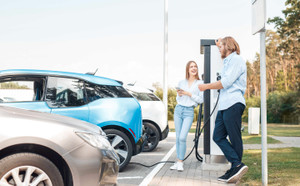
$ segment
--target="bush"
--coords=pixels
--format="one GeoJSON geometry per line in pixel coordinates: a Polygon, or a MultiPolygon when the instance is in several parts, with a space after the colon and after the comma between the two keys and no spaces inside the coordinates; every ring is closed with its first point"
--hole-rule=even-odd
{"type": "MultiPolygon", "coordinates": [[[[300,92],[291,91],[287,92],[282,92],[277,91],[270,93],[267,97],[267,123],[279,123],[300,124],[300,92]]],[[[177,93],[175,89],[168,89],[168,120],[173,120],[174,112],[175,107],[177,103],[176,99],[177,93]]],[[[246,99],[246,107],[242,117],[243,122],[248,122],[248,109],[251,107],[260,107],[260,97],[258,96],[256,97],[251,97],[246,99]]],[[[155,93],[162,101],[163,92],[162,88],[158,88],[155,93]]],[[[194,121],[198,121],[197,120],[199,109],[199,105],[194,111],[195,115],[194,116],[194,121]]]]}
{"type": "MultiPolygon", "coordinates": [[[[270,123],[280,123],[299,124],[300,120],[300,100],[299,102],[300,93],[295,91],[283,92],[276,91],[271,93],[270,93],[267,98],[267,122],[270,123]]],[[[244,122],[248,122],[248,108],[251,107],[260,107],[260,97],[252,97],[247,99],[246,100],[246,108],[243,115],[243,120],[244,122]]]]}

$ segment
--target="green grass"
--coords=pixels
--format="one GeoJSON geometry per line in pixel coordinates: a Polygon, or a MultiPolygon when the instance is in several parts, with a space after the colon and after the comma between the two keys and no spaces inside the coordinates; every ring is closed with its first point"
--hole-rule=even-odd
{"type": "Polygon", "coordinates": [[[278,136],[295,137],[300,137],[300,125],[284,125],[272,124],[268,124],[267,130],[267,134],[269,135],[278,136]]]}
{"type": "MultiPolygon", "coordinates": [[[[268,185],[300,185],[300,175],[299,177],[300,169],[300,148],[280,148],[276,149],[268,149],[268,185]]],[[[243,161],[249,168],[248,172],[242,179],[240,185],[261,185],[261,150],[244,150],[243,161]]]]}
{"type": "MultiPolygon", "coordinates": [[[[261,135],[250,135],[248,132],[248,127],[245,126],[243,133],[242,131],[242,135],[243,143],[246,144],[261,144],[261,135]]],[[[272,144],[281,143],[281,142],[269,136],[267,136],[267,142],[268,144],[272,144]]]]}
{"type": "MultiPolygon", "coordinates": [[[[277,124],[268,124],[267,127],[267,132],[268,136],[284,136],[289,137],[293,136],[294,137],[300,137],[300,125],[295,125],[277,124]]],[[[169,121],[169,125],[170,129],[171,132],[175,132],[174,125],[174,121],[169,121]]],[[[194,122],[190,130],[190,133],[195,133],[196,129],[196,123],[194,122]]],[[[249,135],[248,134],[248,128],[246,123],[245,125],[245,131],[243,132],[243,136],[249,135]]],[[[200,126],[203,126],[203,122],[202,125],[200,126]]],[[[269,142],[272,143],[272,141],[269,142]]],[[[258,137],[257,135],[256,137],[258,137]]]]}

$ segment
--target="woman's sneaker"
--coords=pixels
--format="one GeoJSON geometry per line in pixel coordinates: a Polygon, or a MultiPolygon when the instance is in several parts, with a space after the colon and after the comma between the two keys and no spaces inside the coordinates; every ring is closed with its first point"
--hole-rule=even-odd
{"type": "Polygon", "coordinates": [[[169,168],[172,170],[176,170],[178,166],[178,163],[177,165],[178,162],[175,163],[169,168]]]}
{"type": "Polygon", "coordinates": [[[183,162],[177,162],[177,170],[179,171],[183,171],[184,170],[183,167],[183,162]]]}

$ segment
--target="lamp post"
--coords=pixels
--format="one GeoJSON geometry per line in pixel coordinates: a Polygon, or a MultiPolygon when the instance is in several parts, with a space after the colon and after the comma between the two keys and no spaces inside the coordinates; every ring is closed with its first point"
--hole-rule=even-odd
{"type": "Polygon", "coordinates": [[[164,0],[164,53],[163,70],[163,103],[164,103],[167,116],[167,120],[168,118],[168,54],[167,56],[168,52],[168,0],[164,0]]]}

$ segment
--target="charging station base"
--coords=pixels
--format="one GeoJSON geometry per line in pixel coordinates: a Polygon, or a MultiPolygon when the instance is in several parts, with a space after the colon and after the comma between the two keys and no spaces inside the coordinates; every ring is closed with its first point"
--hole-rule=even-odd
{"type": "Polygon", "coordinates": [[[225,171],[229,169],[230,169],[231,165],[227,160],[224,155],[205,155],[204,158],[204,160],[201,166],[202,171],[203,170],[220,171],[225,171]]]}

